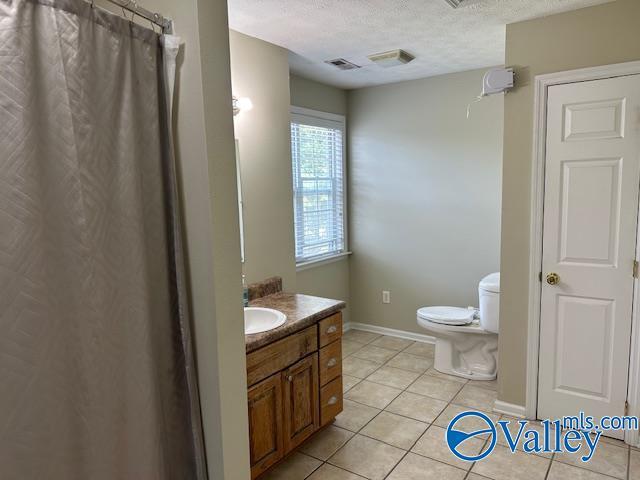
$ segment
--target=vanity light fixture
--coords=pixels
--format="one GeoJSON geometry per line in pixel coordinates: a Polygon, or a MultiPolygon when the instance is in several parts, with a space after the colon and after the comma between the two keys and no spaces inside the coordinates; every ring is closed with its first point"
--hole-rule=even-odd
{"type": "Polygon", "coordinates": [[[233,106],[233,113],[234,117],[243,111],[248,111],[253,108],[253,104],[250,98],[246,97],[240,97],[232,96],[233,106]]]}

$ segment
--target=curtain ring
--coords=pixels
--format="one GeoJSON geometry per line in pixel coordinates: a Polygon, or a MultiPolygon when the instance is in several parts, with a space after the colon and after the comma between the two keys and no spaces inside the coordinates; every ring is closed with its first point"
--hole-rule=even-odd
{"type": "Polygon", "coordinates": [[[136,0],[129,0],[128,4],[127,4],[131,10],[132,17],[131,18],[131,22],[134,22],[137,13],[138,5],[136,0]]]}
{"type": "Polygon", "coordinates": [[[126,11],[125,7],[123,5],[122,10],[122,14],[125,20],[128,20],[129,22],[133,22],[135,17],[135,13],[133,12],[131,12],[131,18],[128,17],[126,11]]]}
{"type": "Polygon", "coordinates": [[[137,9],[137,5],[135,1],[131,0],[127,0],[125,4],[121,5],[122,13],[125,19],[130,20],[128,21],[133,22],[135,18],[135,9],[137,9]],[[131,18],[129,19],[126,13],[125,9],[129,9],[132,10],[131,13],[131,18]],[[134,4],[132,8],[131,6],[132,2],[134,4]]]}
{"type": "Polygon", "coordinates": [[[163,28],[160,24],[160,16],[158,13],[154,13],[153,16],[153,21],[151,22],[153,27],[154,33],[155,31],[155,26],[157,25],[159,27],[160,33],[163,33],[163,28]]]}

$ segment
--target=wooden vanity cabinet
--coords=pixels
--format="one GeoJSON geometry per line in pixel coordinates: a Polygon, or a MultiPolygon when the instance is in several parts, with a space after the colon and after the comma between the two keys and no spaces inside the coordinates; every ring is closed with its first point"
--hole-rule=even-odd
{"type": "Polygon", "coordinates": [[[249,388],[248,393],[248,403],[250,439],[250,458],[252,479],[265,471],[284,456],[284,436],[282,416],[282,380],[278,373],[249,388]]]}
{"type": "Polygon", "coordinates": [[[282,382],[284,394],[283,402],[285,443],[285,451],[290,451],[307,438],[318,429],[320,421],[319,411],[318,354],[313,353],[282,373],[282,382]]]}
{"type": "Polygon", "coordinates": [[[251,471],[252,480],[265,472],[323,426],[331,422],[342,409],[342,362],[341,347],[342,325],[341,313],[338,312],[303,330],[283,338],[247,354],[248,401],[251,471]]]}

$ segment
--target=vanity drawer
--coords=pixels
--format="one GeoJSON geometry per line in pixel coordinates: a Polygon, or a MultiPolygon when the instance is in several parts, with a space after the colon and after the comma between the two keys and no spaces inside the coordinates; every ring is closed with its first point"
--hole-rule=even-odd
{"type": "Polygon", "coordinates": [[[321,386],[342,375],[342,356],[341,341],[340,339],[320,349],[319,360],[320,382],[321,386]]]}
{"type": "Polygon", "coordinates": [[[266,346],[248,354],[246,358],[247,366],[247,378],[248,386],[251,386],[265,378],[290,366],[302,358],[318,349],[318,342],[316,328],[314,325],[266,346]]]}
{"type": "Polygon", "coordinates": [[[342,377],[340,376],[321,388],[320,399],[320,422],[322,427],[334,419],[343,409],[343,396],[342,377]]]}
{"type": "Polygon", "coordinates": [[[339,312],[320,321],[318,325],[319,331],[319,342],[321,348],[342,337],[342,313],[339,312]]]}

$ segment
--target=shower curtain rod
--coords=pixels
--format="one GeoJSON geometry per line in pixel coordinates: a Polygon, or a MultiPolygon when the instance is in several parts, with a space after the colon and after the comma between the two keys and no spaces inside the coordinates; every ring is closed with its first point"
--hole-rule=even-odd
{"type": "MultiPolygon", "coordinates": [[[[140,17],[144,18],[161,27],[164,33],[171,34],[172,32],[172,22],[160,14],[152,12],[138,5],[137,0],[107,0],[107,1],[135,14],[140,17]]],[[[95,0],[91,0],[92,5],[95,0]]]]}

